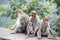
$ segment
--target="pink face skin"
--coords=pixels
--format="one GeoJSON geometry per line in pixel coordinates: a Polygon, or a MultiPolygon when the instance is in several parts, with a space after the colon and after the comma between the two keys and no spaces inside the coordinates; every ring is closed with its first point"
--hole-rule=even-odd
{"type": "Polygon", "coordinates": [[[43,18],[43,20],[46,24],[49,20],[48,18],[43,18]]]}
{"type": "Polygon", "coordinates": [[[32,18],[33,20],[36,16],[36,14],[32,13],[31,17],[32,15],[32,18]]]}
{"type": "Polygon", "coordinates": [[[16,16],[18,16],[19,10],[16,10],[16,16]]]}

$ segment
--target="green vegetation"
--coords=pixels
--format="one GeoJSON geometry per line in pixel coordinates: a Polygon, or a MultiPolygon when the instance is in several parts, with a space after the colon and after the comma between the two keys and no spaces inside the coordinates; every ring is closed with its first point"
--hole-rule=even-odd
{"type": "Polygon", "coordinates": [[[4,26],[5,28],[9,28],[10,29],[13,25],[13,24],[9,22],[10,23],[6,23],[4,26]]]}

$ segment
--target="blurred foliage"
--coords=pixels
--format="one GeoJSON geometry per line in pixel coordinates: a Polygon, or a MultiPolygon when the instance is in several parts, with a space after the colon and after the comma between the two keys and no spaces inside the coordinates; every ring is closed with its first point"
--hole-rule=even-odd
{"type": "MultiPolygon", "coordinates": [[[[0,16],[5,17],[12,17],[10,18],[14,20],[12,21],[16,21],[16,17],[15,12],[16,9],[21,9],[22,10],[29,15],[32,10],[33,12],[33,10],[37,12],[40,18],[42,18],[46,16],[49,17],[51,17],[51,14],[57,14],[58,17],[59,15],[59,18],[55,18],[58,20],[53,20],[51,21],[51,25],[54,25],[53,26],[52,30],[53,28],[57,33],[58,36],[60,36],[60,12],[59,13],[60,9],[59,10],[60,5],[59,2],[60,4],[60,0],[48,0],[50,1],[46,0],[46,3],[42,2],[44,0],[27,0],[29,1],[23,0],[9,0],[10,9],[8,8],[7,7],[7,6],[3,4],[4,5],[0,5],[0,16]],[[56,10],[58,7],[58,11],[54,13],[51,13],[51,11],[52,11],[56,8],[54,6],[56,2],[57,6],[56,10]],[[53,23],[54,23],[55,24],[53,24],[53,23]],[[54,28],[54,26],[55,26],[55,27],[54,28]]],[[[11,28],[13,24],[9,22],[5,24],[4,27],[7,28],[11,28]]],[[[54,19],[54,18],[53,17],[53,19],[54,19]]]]}
{"type": "Polygon", "coordinates": [[[56,2],[58,10],[57,13],[58,17],[55,23],[56,27],[56,30],[54,31],[56,31],[58,36],[60,36],[60,0],[54,0],[54,2],[56,2]]]}
{"type": "Polygon", "coordinates": [[[55,22],[56,27],[55,31],[56,31],[58,36],[60,36],[60,17],[58,17],[56,23],[55,22]]]}
{"type": "Polygon", "coordinates": [[[9,29],[13,26],[13,24],[9,22],[4,25],[2,26],[9,29]]]}
{"type": "Polygon", "coordinates": [[[2,4],[4,5],[0,5],[0,10],[4,10],[2,9],[6,10],[7,6],[6,8],[6,5],[2,4]]]}

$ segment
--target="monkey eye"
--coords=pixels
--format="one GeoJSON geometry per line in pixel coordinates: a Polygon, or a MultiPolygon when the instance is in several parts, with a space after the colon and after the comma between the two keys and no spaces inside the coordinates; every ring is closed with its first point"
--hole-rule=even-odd
{"type": "Polygon", "coordinates": [[[35,15],[31,15],[29,16],[33,16],[35,15]]]}

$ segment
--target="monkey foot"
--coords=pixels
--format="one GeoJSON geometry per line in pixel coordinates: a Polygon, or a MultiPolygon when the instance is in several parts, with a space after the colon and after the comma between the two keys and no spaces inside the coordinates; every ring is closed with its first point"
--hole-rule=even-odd
{"type": "Polygon", "coordinates": [[[55,38],[47,38],[49,39],[58,40],[55,38]]]}
{"type": "Polygon", "coordinates": [[[26,39],[32,37],[34,37],[34,35],[28,35],[27,34],[26,39]]]}
{"type": "Polygon", "coordinates": [[[16,34],[18,32],[13,32],[10,34],[16,34]]]}
{"type": "Polygon", "coordinates": [[[53,40],[58,40],[55,38],[53,38],[53,40]]]}
{"type": "Polygon", "coordinates": [[[39,37],[38,37],[38,39],[43,39],[39,37]]]}
{"type": "Polygon", "coordinates": [[[10,34],[14,34],[16,33],[12,33],[10,34]]]}

